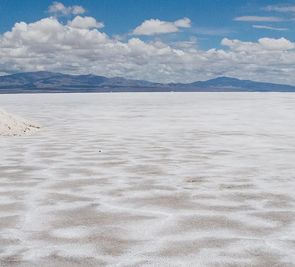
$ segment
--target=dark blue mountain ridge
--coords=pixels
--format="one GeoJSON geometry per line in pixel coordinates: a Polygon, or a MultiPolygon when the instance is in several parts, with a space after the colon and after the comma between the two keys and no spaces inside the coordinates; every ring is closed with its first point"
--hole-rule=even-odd
{"type": "Polygon", "coordinates": [[[295,86],[262,82],[257,82],[249,80],[243,80],[227,77],[220,77],[205,81],[199,81],[191,83],[158,83],[141,80],[135,80],[118,77],[111,78],[89,74],[87,75],[72,75],[52,72],[41,71],[37,72],[32,72],[18,73],[4,76],[0,76],[0,93],[47,93],[52,92],[56,93],[61,92],[166,92],[170,91],[181,92],[261,92],[295,92],[295,86]]]}
{"type": "Polygon", "coordinates": [[[242,80],[234,78],[224,77],[220,77],[206,81],[195,82],[191,84],[198,87],[213,87],[226,88],[230,88],[230,87],[238,89],[238,88],[245,89],[252,91],[285,91],[285,90],[289,91],[294,91],[295,86],[288,85],[282,84],[278,84],[262,82],[257,82],[249,80],[242,80]]]}

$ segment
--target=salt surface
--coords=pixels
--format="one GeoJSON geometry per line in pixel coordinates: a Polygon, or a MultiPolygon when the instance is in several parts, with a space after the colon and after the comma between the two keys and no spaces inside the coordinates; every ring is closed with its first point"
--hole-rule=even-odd
{"type": "Polygon", "coordinates": [[[2,135],[6,136],[19,135],[24,135],[29,134],[36,131],[36,130],[40,128],[38,125],[16,116],[10,114],[0,109],[0,136],[2,135]]]}
{"type": "Polygon", "coordinates": [[[0,266],[55,266],[60,267],[79,266],[240,266],[264,267],[268,266],[293,267],[295,260],[295,122],[295,94],[242,93],[210,94],[155,93],[145,94],[10,95],[0,97],[0,106],[46,125],[46,131],[23,138],[0,138],[0,266]]]}

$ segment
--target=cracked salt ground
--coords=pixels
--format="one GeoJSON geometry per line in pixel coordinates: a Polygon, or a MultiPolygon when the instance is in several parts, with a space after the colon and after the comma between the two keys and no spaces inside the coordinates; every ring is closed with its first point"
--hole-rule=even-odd
{"type": "Polygon", "coordinates": [[[0,137],[0,266],[161,266],[295,266],[295,193],[295,137],[294,133],[295,95],[275,93],[183,93],[156,93],[152,94],[109,94],[3,95],[0,99],[0,106],[40,123],[43,129],[36,134],[20,137],[0,137]]]}

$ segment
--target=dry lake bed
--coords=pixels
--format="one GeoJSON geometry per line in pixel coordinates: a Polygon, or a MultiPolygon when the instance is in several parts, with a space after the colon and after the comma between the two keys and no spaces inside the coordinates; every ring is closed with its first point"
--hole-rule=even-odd
{"type": "Polygon", "coordinates": [[[227,266],[276,267],[295,266],[295,94],[282,93],[153,93],[109,94],[0,95],[0,108],[41,124],[43,128],[33,135],[22,137],[0,137],[0,267],[20,267],[133,266],[197,266],[220,267],[227,266]]]}

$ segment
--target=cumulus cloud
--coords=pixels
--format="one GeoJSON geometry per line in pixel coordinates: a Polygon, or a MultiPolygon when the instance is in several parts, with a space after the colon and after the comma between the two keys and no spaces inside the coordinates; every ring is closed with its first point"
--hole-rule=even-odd
{"type": "Polygon", "coordinates": [[[277,39],[267,38],[262,38],[258,40],[259,44],[264,48],[270,50],[284,51],[293,49],[295,48],[295,44],[288,40],[284,38],[277,39]]]}
{"type": "Polygon", "coordinates": [[[121,76],[129,78],[142,79],[161,82],[189,82],[207,79],[222,75],[248,79],[295,84],[295,43],[285,38],[276,39],[270,38],[262,38],[254,42],[247,42],[239,40],[226,39],[222,40],[223,49],[215,49],[203,50],[194,44],[196,40],[192,39],[185,43],[172,44],[159,41],[144,41],[138,38],[130,38],[125,41],[112,38],[102,31],[98,25],[94,26],[93,20],[87,20],[82,28],[73,23],[77,18],[66,24],[62,23],[55,17],[48,17],[32,23],[19,22],[15,24],[13,28],[0,36],[0,74],[22,71],[29,71],[44,70],[76,74],[83,74],[90,73],[107,76],[121,76]]]}
{"type": "Polygon", "coordinates": [[[63,3],[59,2],[53,2],[53,4],[49,6],[48,11],[50,13],[57,15],[62,15],[66,16],[71,15],[77,15],[85,13],[86,11],[82,6],[74,5],[75,6],[70,6],[66,7],[63,3]]]}
{"type": "Polygon", "coordinates": [[[234,21],[251,22],[279,22],[284,21],[284,19],[279,17],[271,16],[239,16],[241,17],[236,17],[235,16],[234,21]]]}
{"type": "Polygon", "coordinates": [[[264,53],[269,52],[266,50],[275,50],[281,52],[294,49],[295,47],[295,43],[292,42],[284,38],[275,39],[266,37],[264,38],[260,38],[257,43],[249,42],[245,42],[238,40],[231,40],[225,37],[222,41],[222,45],[230,47],[232,51],[237,51],[252,52],[253,54],[259,52],[264,53]]]}
{"type": "Polygon", "coordinates": [[[98,22],[95,18],[91,17],[86,17],[76,16],[73,20],[68,22],[68,24],[70,27],[84,29],[99,28],[103,28],[104,26],[105,25],[101,22],[98,22]]]}
{"type": "Polygon", "coordinates": [[[175,22],[162,21],[158,19],[154,19],[146,20],[140,25],[133,30],[133,34],[136,35],[152,35],[170,33],[178,32],[181,28],[190,28],[191,26],[191,20],[188,18],[185,18],[174,21],[175,22]]]}
{"type": "Polygon", "coordinates": [[[191,26],[191,21],[190,19],[185,17],[185,18],[177,20],[174,23],[174,25],[179,28],[190,28],[191,26]]]}
{"type": "Polygon", "coordinates": [[[279,31],[288,31],[289,29],[287,28],[277,27],[262,25],[252,25],[253,28],[260,29],[268,30],[279,31]]]}

